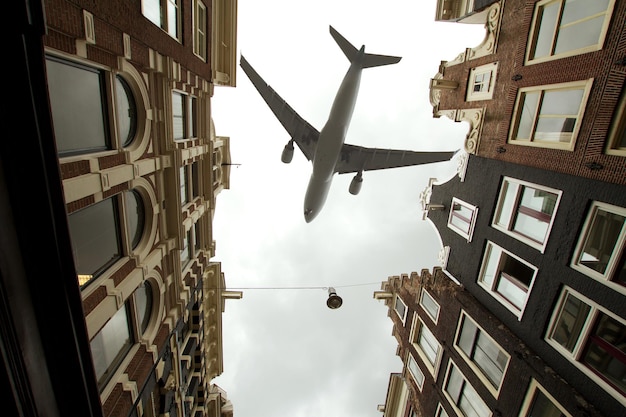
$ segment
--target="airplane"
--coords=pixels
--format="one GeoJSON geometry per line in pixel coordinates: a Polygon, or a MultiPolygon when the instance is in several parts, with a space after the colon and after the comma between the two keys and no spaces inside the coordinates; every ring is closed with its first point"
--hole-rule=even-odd
{"type": "Polygon", "coordinates": [[[304,218],[308,224],[319,214],[325,203],[334,174],[356,173],[349,186],[349,193],[356,196],[360,191],[363,180],[363,171],[402,167],[446,161],[451,159],[456,152],[420,152],[401,150],[369,148],[344,143],[353,113],[359,89],[362,70],[366,68],[394,64],[400,61],[401,57],[370,54],[365,52],[365,44],[358,50],[331,26],[328,27],[331,35],[350,62],[350,66],[336,94],[328,119],[321,131],[317,130],[299,115],[267,84],[242,55],[240,65],[257,90],[291,137],[283,150],[281,158],[283,163],[291,163],[294,152],[294,142],[313,166],[304,201],[304,218]]]}

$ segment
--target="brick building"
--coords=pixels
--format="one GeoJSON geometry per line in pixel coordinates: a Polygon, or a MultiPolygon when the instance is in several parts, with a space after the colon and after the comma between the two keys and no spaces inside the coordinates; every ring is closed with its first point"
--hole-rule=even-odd
{"type": "Polygon", "coordinates": [[[470,416],[598,416],[602,415],[576,391],[466,290],[452,280],[437,266],[432,273],[425,269],[420,273],[391,277],[381,285],[381,290],[374,293],[375,298],[384,300],[393,324],[393,334],[398,342],[397,354],[405,364],[402,372],[391,375],[386,404],[379,407],[384,417],[449,416],[461,415],[470,416]]]}
{"type": "Polygon", "coordinates": [[[466,50],[451,61],[442,61],[438,71],[431,81],[430,99],[434,117],[446,116],[456,121],[467,121],[471,126],[465,142],[465,151],[477,155],[620,184],[626,184],[626,98],[623,91],[626,78],[626,3],[614,0],[591,2],[558,0],[461,1],[438,1],[437,20],[485,24],[486,37],[480,45],[466,50]]]}
{"type": "MultiPolygon", "coordinates": [[[[210,260],[216,253],[211,228],[218,194],[229,187],[229,138],[217,136],[211,118],[211,99],[215,85],[235,87],[237,2],[221,0],[47,1],[17,3],[14,8],[19,23],[11,38],[17,63],[25,68],[18,84],[25,96],[3,114],[8,118],[21,107],[20,117],[32,117],[32,126],[24,126],[22,143],[2,146],[3,186],[7,196],[3,220],[17,240],[3,245],[3,326],[3,346],[12,360],[4,363],[7,386],[14,386],[15,410],[44,410],[57,415],[154,416],[162,415],[229,416],[234,412],[225,392],[211,381],[223,371],[221,315],[227,299],[241,298],[242,293],[227,291],[221,265],[210,260]],[[48,294],[60,291],[57,305],[45,293],[27,259],[32,256],[20,240],[23,233],[39,233],[51,268],[59,268],[48,294]],[[43,192],[29,197],[30,187],[20,187],[8,173],[16,155],[32,155],[32,174],[43,192]],[[32,211],[28,222],[19,220],[32,210],[24,202],[39,204],[42,212],[32,211]],[[26,278],[16,287],[16,270],[23,270],[26,278]],[[13,318],[21,316],[32,319],[30,328],[13,318]],[[19,297],[32,297],[32,302],[15,304],[19,297]],[[5,250],[20,254],[8,261],[5,250]],[[75,384],[66,381],[74,369],[75,384]],[[58,328],[58,334],[49,334],[48,327],[58,328]],[[36,228],[34,218],[41,216],[42,223],[36,228]],[[44,232],[52,226],[48,242],[44,232]],[[74,405],[72,395],[82,398],[74,405]]],[[[11,174],[24,171],[19,165],[11,174]]]]}

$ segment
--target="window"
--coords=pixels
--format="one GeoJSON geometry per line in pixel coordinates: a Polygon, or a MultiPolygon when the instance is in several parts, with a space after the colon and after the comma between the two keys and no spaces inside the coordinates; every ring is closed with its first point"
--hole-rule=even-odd
{"type": "Polygon", "coordinates": [[[68,217],[69,227],[74,257],[74,261],[79,283],[82,289],[95,278],[101,275],[125,254],[129,253],[138,246],[144,233],[145,213],[143,201],[139,193],[135,191],[127,191],[72,213],[68,217]],[[126,230],[122,230],[121,216],[125,218],[126,230]]]}
{"type": "Polygon", "coordinates": [[[179,168],[179,181],[181,206],[183,206],[200,196],[200,178],[198,162],[195,162],[190,165],[184,165],[179,168]]]}
{"type": "Polygon", "coordinates": [[[424,289],[421,291],[419,303],[433,321],[435,323],[437,323],[439,314],[440,306],[430,294],[424,289]]]}
{"type": "Polygon", "coordinates": [[[425,378],[424,374],[419,367],[413,356],[409,354],[408,359],[407,367],[417,386],[420,391],[422,390],[425,378]]]}
{"type": "Polygon", "coordinates": [[[184,269],[190,261],[192,257],[191,251],[194,246],[192,240],[192,234],[190,229],[186,234],[183,240],[183,246],[180,251],[181,268],[184,269]]]}
{"type": "Polygon", "coordinates": [[[471,69],[468,79],[468,85],[466,97],[466,101],[491,100],[493,96],[498,63],[496,62],[471,69]]]}
{"type": "Polygon", "coordinates": [[[520,411],[519,417],[572,417],[542,386],[538,384],[536,380],[532,379],[530,385],[520,411]]]}
{"type": "Polygon", "coordinates": [[[519,145],[561,149],[573,151],[593,79],[581,81],[540,87],[531,87],[523,88],[518,91],[511,127],[509,143],[519,145]]]}
{"type": "Polygon", "coordinates": [[[448,413],[446,412],[441,403],[439,403],[436,410],[435,417],[449,417],[448,413]]]}
{"type": "Polygon", "coordinates": [[[444,394],[459,415],[467,417],[487,417],[491,416],[491,412],[485,403],[475,390],[470,384],[454,363],[450,360],[443,385],[444,389],[444,394]]]}
{"type": "Polygon", "coordinates": [[[442,348],[439,342],[431,331],[422,321],[418,316],[414,321],[410,339],[418,354],[424,362],[433,376],[436,376],[442,353],[442,348]]]}
{"type": "Polygon", "coordinates": [[[196,0],[195,4],[194,29],[194,53],[206,62],[207,59],[207,7],[202,1],[196,0]]]}
{"type": "Polygon", "coordinates": [[[180,0],[142,0],[142,14],[153,23],[165,31],[173,38],[182,41],[180,26],[181,26],[180,17],[180,0]]]}
{"type": "Polygon", "coordinates": [[[554,311],[546,338],[549,344],[578,367],[603,388],[619,399],[622,403],[626,404],[626,341],[626,322],[622,319],[570,289],[565,287],[554,311]]]}
{"type": "Polygon", "coordinates": [[[137,136],[138,124],[137,103],[130,84],[120,75],[114,76],[109,72],[52,56],[46,56],[47,82],[57,148],[60,157],[108,150],[129,146],[137,136]],[[107,94],[110,85],[113,85],[114,94],[107,94]],[[118,129],[110,129],[114,122],[118,129]],[[115,110],[109,114],[109,107],[115,110]]]}
{"type": "Polygon", "coordinates": [[[134,342],[131,327],[129,312],[130,306],[128,302],[114,314],[99,332],[95,335],[90,344],[94,366],[100,389],[101,391],[119,366],[134,342]]]}
{"type": "Polygon", "coordinates": [[[493,223],[494,227],[531,246],[543,252],[547,243],[550,231],[555,217],[562,192],[561,191],[511,178],[505,177],[502,184],[493,223]]]}
{"type": "Polygon", "coordinates": [[[177,91],[172,91],[172,115],[173,137],[175,141],[186,140],[197,137],[197,129],[198,107],[197,98],[177,91]]]}
{"type": "Polygon", "coordinates": [[[461,313],[456,335],[454,345],[464,359],[482,380],[487,380],[486,385],[492,392],[497,397],[510,357],[495,341],[464,312],[461,313]]]}
{"type": "Polygon", "coordinates": [[[614,4],[614,0],[544,0],[536,4],[525,63],[529,64],[581,54],[602,49],[614,4]]]}
{"type": "Polygon", "coordinates": [[[485,253],[478,280],[478,284],[486,290],[497,300],[511,311],[520,319],[522,315],[537,272],[535,267],[518,257],[496,245],[489,241],[486,246],[485,253]]]}
{"type": "Polygon", "coordinates": [[[400,297],[396,295],[394,306],[394,310],[398,316],[401,320],[404,325],[405,321],[407,313],[407,307],[406,305],[400,297]]]}
{"type": "Polygon", "coordinates": [[[472,237],[477,215],[478,208],[462,201],[453,197],[448,222],[448,227],[460,235],[467,239],[468,242],[471,242],[472,237]]]}
{"type": "Polygon", "coordinates": [[[179,177],[180,197],[181,205],[183,206],[189,202],[188,177],[188,166],[183,166],[179,168],[179,177]]]}
{"type": "Polygon", "coordinates": [[[144,281],[139,286],[135,292],[135,305],[137,313],[139,328],[142,334],[146,331],[150,323],[153,300],[153,292],[152,285],[148,281],[144,281]]]}
{"type": "Polygon", "coordinates": [[[607,153],[609,154],[621,156],[626,156],[626,88],[623,88],[622,95],[614,116],[613,119],[613,124],[609,135],[609,139],[607,149],[607,153]]]}
{"type": "Polygon", "coordinates": [[[106,81],[104,71],[48,56],[46,61],[49,96],[51,109],[58,152],[61,156],[106,150],[112,148],[107,110],[106,81]]]}
{"type": "Polygon", "coordinates": [[[593,278],[601,281],[621,292],[626,293],[626,273],[625,266],[626,250],[626,208],[611,205],[599,202],[593,202],[583,226],[582,232],[575,250],[572,262],[572,267],[593,278]]]}

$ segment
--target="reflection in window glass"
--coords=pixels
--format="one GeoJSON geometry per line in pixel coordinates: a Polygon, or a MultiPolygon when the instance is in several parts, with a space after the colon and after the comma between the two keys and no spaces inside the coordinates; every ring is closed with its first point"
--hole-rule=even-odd
{"type": "Polygon", "coordinates": [[[147,328],[149,324],[151,316],[150,314],[152,309],[153,299],[153,291],[151,286],[149,282],[145,281],[140,284],[140,285],[135,292],[135,302],[138,315],[138,320],[140,327],[141,333],[143,334],[147,328]]]}
{"type": "Polygon", "coordinates": [[[186,95],[176,92],[172,92],[172,106],[173,128],[173,136],[175,140],[186,139],[186,116],[185,111],[186,95]]]}
{"type": "Polygon", "coordinates": [[[626,393],[626,343],[626,326],[616,320],[605,314],[600,313],[596,320],[596,324],[591,332],[587,345],[583,354],[582,362],[597,372],[606,380],[617,388],[623,393],[626,393]]]}
{"type": "Polygon", "coordinates": [[[409,355],[408,368],[415,381],[417,385],[420,390],[422,389],[424,383],[425,377],[423,373],[419,367],[413,356],[409,355]]]}
{"type": "Polygon", "coordinates": [[[102,272],[116,260],[120,258],[122,253],[119,232],[119,225],[117,203],[116,198],[110,198],[70,214],[68,220],[76,270],[81,280],[80,284],[83,285],[102,272]]]}
{"type": "Polygon", "coordinates": [[[406,315],[407,311],[407,307],[406,306],[400,297],[396,296],[395,309],[396,312],[402,321],[404,322],[406,315]]]}
{"type": "Polygon", "coordinates": [[[132,142],[136,134],[137,120],[137,112],[135,100],[131,89],[127,82],[122,77],[118,76],[116,78],[116,113],[117,117],[118,133],[123,146],[126,147],[132,142]]]}
{"type": "Polygon", "coordinates": [[[126,217],[128,232],[131,239],[131,249],[135,249],[139,243],[143,235],[145,219],[145,212],[143,200],[138,192],[134,191],[125,192],[126,217]]]}
{"type": "Polygon", "coordinates": [[[491,415],[490,410],[472,386],[467,381],[455,365],[451,361],[444,387],[445,391],[450,397],[454,405],[458,407],[464,416],[470,417],[487,417],[491,415]]]}
{"type": "Polygon", "coordinates": [[[114,316],[110,319],[95,337],[91,340],[90,344],[94,366],[100,387],[103,388],[110,377],[115,371],[126,353],[132,344],[132,339],[129,321],[128,306],[126,303],[124,307],[117,311],[114,316]]]}
{"type": "Polygon", "coordinates": [[[420,304],[428,314],[432,320],[436,323],[438,319],[439,310],[440,306],[434,299],[426,290],[422,290],[420,297],[420,304]]]}
{"type": "Polygon", "coordinates": [[[62,61],[48,56],[46,62],[48,89],[56,143],[59,154],[82,153],[110,149],[110,142],[107,125],[106,98],[104,92],[104,76],[102,72],[85,66],[62,61]]]}
{"type": "Polygon", "coordinates": [[[566,349],[571,352],[574,350],[582,329],[587,320],[591,307],[570,293],[568,293],[563,304],[559,317],[553,330],[551,338],[557,342],[566,349]]]}
{"type": "Polygon", "coordinates": [[[542,390],[536,389],[532,403],[530,408],[524,417],[566,417],[557,406],[553,404],[547,396],[543,394],[542,390]]]}

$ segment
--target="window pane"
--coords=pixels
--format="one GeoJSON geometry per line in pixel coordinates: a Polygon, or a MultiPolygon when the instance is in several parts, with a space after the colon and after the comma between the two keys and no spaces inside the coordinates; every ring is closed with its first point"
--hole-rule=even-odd
{"type": "Polygon", "coordinates": [[[624,226],[626,218],[618,214],[609,212],[599,208],[595,211],[595,215],[590,230],[587,235],[580,258],[580,264],[592,269],[604,275],[608,265],[615,252],[618,252],[620,248],[616,247],[619,236],[624,226]]]}
{"type": "Polygon", "coordinates": [[[417,385],[420,389],[423,385],[424,381],[424,374],[423,374],[414,358],[411,356],[409,356],[409,360],[408,367],[417,384],[417,385]]]}
{"type": "Polygon", "coordinates": [[[117,367],[130,346],[132,342],[129,324],[127,305],[116,312],[114,316],[110,319],[90,343],[94,366],[99,384],[102,386],[117,367]]]}
{"type": "Polygon", "coordinates": [[[496,389],[499,387],[508,359],[504,352],[476,326],[473,322],[464,316],[457,342],[457,344],[470,360],[474,362],[496,389]]]}
{"type": "Polygon", "coordinates": [[[583,96],[583,89],[573,89],[571,90],[549,90],[544,93],[541,108],[541,114],[544,115],[548,114],[555,115],[577,115],[579,111],[580,106],[583,96]]]}
{"type": "Polygon", "coordinates": [[[526,93],[523,93],[520,99],[520,103],[521,113],[517,130],[516,139],[530,139],[534,126],[535,115],[537,111],[537,108],[540,96],[540,92],[530,92],[526,93]]]}
{"type": "Polygon", "coordinates": [[[399,297],[396,297],[395,309],[401,319],[404,320],[404,319],[406,312],[406,307],[402,301],[399,297]]]}
{"type": "Polygon", "coordinates": [[[142,14],[152,22],[161,28],[161,15],[160,0],[142,0],[142,14]]]}
{"type": "Polygon", "coordinates": [[[437,302],[430,296],[430,294],[425,291],[422,291],[420,302],[422,306],[428,313],[435,322],[437,321],[438,317],[439,310],[439,306],[437,302]]]}
{"type": "Polygon", "coordinates": [[[567,0],[564,7],[561,24],[564,25],[577,21],[596,14],[605,12],[609,4],[609,0],[595,0],[591,1],[587,0],[567,0]]]}
{"type": "Polygon", "coordinates": [[[57,149],[60,154],[74,152],[85,152],[108,149],[109,145],[105,104],[106,100],[103,91],[103,76],[101,72],[87,67],[62,63],[53,59],[46,59],[49,96],[54,127],[57,149]]]}
{"type": "Polygon", "coordinates": [[[491,414],[489,409],[479,396],[472,386],[466,383],[458,405],[463,412],[466,417],[486,417],[491,414]]]}
{"type": "Polygon", "coordinates": [[[439,345],[436,338],[428,328],[422,324],[420,327],[420,332],[418,340],[419,345],[422,350],[427,357],[428,361],[433,365],[435,364],[439,348],[439,345]]]}
{"type": "Polygon", "coordinates": [[[178,38],[178,11],[177,0],[168,0],[167,9],[167,16],[168,27],[167,29],[169,35],[175,38],[178,38]]]}
{"type": "Polygon", "coordinates": [[[458,402],[461,396],[461,392],[463,388],[464,383],[464,379],[463,377],[456,367],[453,364],[450,368],[448,380],[445,389],[448,392],[455,403],[459,403],[458,402]]]}
{"type": "Polygon", "coordinates": [[[152,309],[153,299],[153,294],[151,285],[147,281],[143,281],[140,285],[135,292],[135,301],[136,307],[138,314],[138,320],[142,334],[147,328],[151,317],[150,313],[152,309]]]}
{"type": "Polygon", "coordinates": [[[134,191],[125,192],[126,217],[129,236],[131,239],[131,248],[135,249],[139,243],[143,235],[145,219],[145,212],[142,198],[138,192],[134,191]]]}
{"type": "Polygon", "coordinates": [[[582,329],[587,320],[590,310],[589,306],[571,294],[567,295],[558,319],[552,332],[551,338],[557,342],[570,352],[572,352],[579,338],[582,329]]]}
{"type": "Polygon", "coordinates": [[[183,205],[187,203],[188,201],[188,196],[187,185],[188,181],[187,176],[187,168],[187,166],[180,167],[179,172],[180,190],[180,194],[181,204],[183,205]]]}
{"type": "Polygon", "coordinates": [[[598,318],[582,360],[583,362],[598,372],[613,385],[617,387],[622,392],[626,393],[626,346],[624,342],[626,339],[626,326],[605,314],[600,314],[598,318]]]}
{"type": "Polygon", "coordinates": [[[174,92],[172,95],[172,103],[173,125],[173,131],[174,139],[184,139],[186,134],[185,127],[185,109],[184,102],[185,98],[182,94],[174,92]]]}
{"type": "Polygon", "coordinates": [[[537,19],[540,21],[539,30],[537,37],[534,54],[531,58],[537,58],[551,55],[553,39],[556,28],[558,16],[560,8],[560,2],[554,2],[541,8],[540,13],[540,17],[537,19]]]}
{"type": "Polygon", "coordinates": [[[136,132],[137,115],[136,114],[136,105],[134,97],[129,85],[120,76],[116,76],[116,113],[117,117],[118,133],[123,146],[128,146],[134,139],[136,132]]]}
{"type": "Polygon", "coordinates": [[[76,269],[79,275],[86,277],[85,283],[108,267],[114,261],[121,257],[121,247],[119,235],[119,226],[117,214],[117,203],[115,198],[110,198],[73,213],[69,217],[69,226],[76,269]]]}
{"type": "MultiPolygon", "coordinates": [[[[604,22],[605,16],[602,15],[592,19],[583,21],[573,25],[561,28],[560,30],[555,49],[555,54],[595,45],[598,43],[604,22]]],[[[588,3],[594,3],[587,0],[584,0],[588,3]]]]}
{"type": "Polygon", "coordinates": [[[538,388],[535,392],[532,404],[529,410],[525,415],[525,417],[566,417],[538,388]]]}

